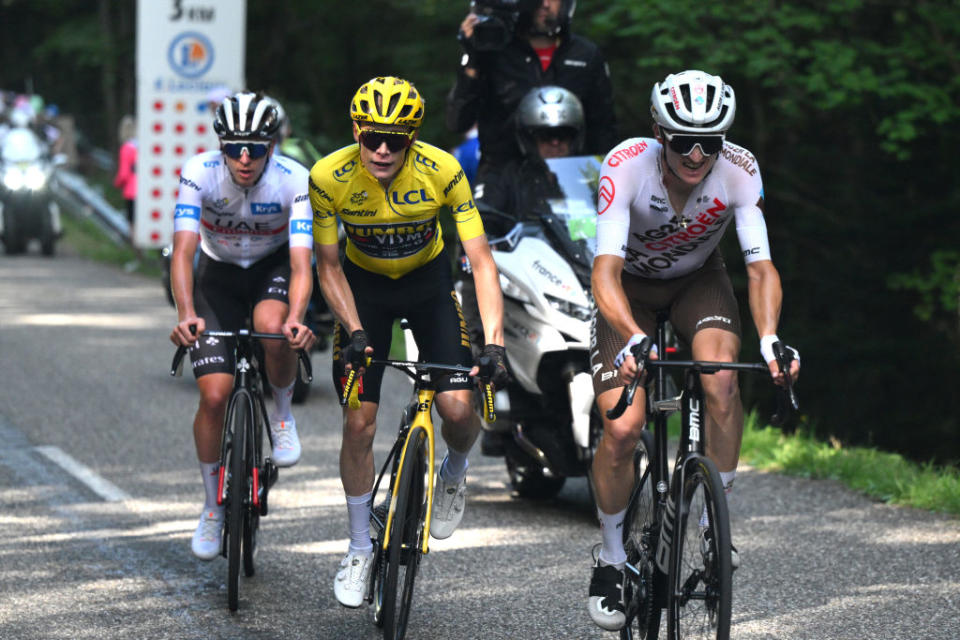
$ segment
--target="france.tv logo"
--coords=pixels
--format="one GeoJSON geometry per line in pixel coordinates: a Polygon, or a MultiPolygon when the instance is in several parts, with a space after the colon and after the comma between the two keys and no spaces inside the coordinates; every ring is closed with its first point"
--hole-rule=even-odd
{"type": "Polygon", "coordinates": [[[207,72],[213,64],[214,57],[213,46],[209,39],[200,33],[192,32],[186,32],[175,36],[168,50],[168,61],[172,69],[181,76],[188,78],[196,78],[207,72]]]}

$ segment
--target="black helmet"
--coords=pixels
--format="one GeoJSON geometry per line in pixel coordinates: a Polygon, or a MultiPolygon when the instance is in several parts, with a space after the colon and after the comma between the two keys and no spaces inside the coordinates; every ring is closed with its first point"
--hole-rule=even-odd
{"type": "Polygon", "coordinates": [[[260,93],[240,92],[224,99],[216,110],[214,121],[214,130],[219,138],[253,139],[272,140],[280,130],[281,120],[274,102],[260,93]]]}
{"type": "Polygon", "coordinates": [[[569,32],[569,30],[576,7],[576,0],[562,0],[560,10],[556,22],[549,23],[546,30],[542,32],[537,31],[533,31],[533,14],[540,5],[540,2],[530,2],[525,0],[521,0],[521,25],[526,29],[530,29],[533,35],[540,35],[552,37],[569,32]]]}
{"type": "Polygon", "coordinates": [[[578,153],[583,143],[585,130],[583,106],[577,96],[567,89],[557,86],[542,86],[533,89],[525,95],[519,104],[515,113],[517,142],[524,155],[537,155],[535,137],[538,131],[547,130],[568,129],[571,140],[570,149],[571,154],[578,153]]]}

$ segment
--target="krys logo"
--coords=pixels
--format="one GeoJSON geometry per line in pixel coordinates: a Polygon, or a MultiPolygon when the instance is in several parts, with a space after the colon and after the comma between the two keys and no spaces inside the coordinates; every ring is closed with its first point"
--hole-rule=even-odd
{"type": "Polygon", "coordinates": [[[214,57],[214,52],[212,44],[206,36],[196,32],[187,32],[177,35],[172,41],[168,50],[168,61],[173,71],[186,78],[197,78],[207,72],[213,63],[214,57]]]}

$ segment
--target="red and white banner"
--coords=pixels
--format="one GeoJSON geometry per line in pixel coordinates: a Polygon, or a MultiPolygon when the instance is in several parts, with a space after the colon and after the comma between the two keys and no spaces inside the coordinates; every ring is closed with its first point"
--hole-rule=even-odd
{"type": "Polygon", "coordinates": [[[244,89],[246,0],[138,0],[137,37],[137,105],[138,179],[133,238],[137,247],[156,248],[172,242],[173,218],[181,166],[191,155],[217,147],[217,139],[212,129],[212,115],[206,97],[217,87],[226,87],[233,91],[244,89]]]}

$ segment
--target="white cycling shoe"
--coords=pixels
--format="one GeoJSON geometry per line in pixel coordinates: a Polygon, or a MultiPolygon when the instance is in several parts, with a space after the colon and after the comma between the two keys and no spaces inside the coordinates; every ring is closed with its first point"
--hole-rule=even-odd
{"type": "Polygon", "coordinates": [[[373,561],[373,555],[372,551],[368,553],[356,552],[348,552],[341,562],[334,584],[334,590],[336,598],[341,605],[352,608],[359,607],[363,602],[367,594],[373,561]]]}
{"type": "Polygon", "coordinates": [[[273,443],[272,456],[273,462],[279,467],[289,467],[295,465],[301,457],[301,444],[297,433],[295,420],[291,418],[287,420],[270,421],[270,429],[273,443]]]}
{"type": "Polygon", "coordinates": [[[222,509],[219,514],[214,510],[204,509],[192,538],[192,551],[198,558],[208,561],[213,559],[221,553],[224,516],[222,509]]]}

